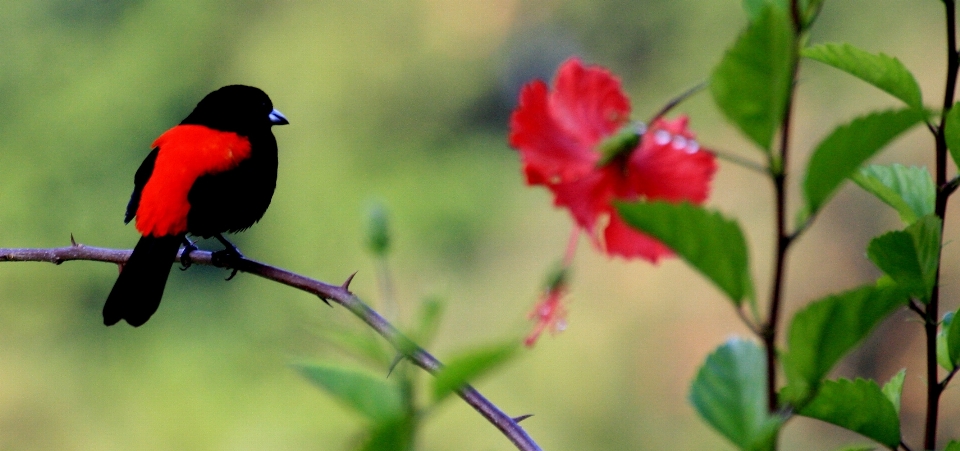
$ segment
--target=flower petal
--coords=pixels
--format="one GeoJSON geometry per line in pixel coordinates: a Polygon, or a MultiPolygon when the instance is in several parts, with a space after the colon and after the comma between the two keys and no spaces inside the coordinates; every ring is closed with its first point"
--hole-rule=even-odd
{"type": "Polygon", "coordinates": [[[604,232],[605,245],[607,254],[611,256],[618,255],[627,259],[636,258],[642,258],[653,263],[657,263],[661,257],[673,256],[673,252],[666,246],[650,236],[641,233],[632,228],[623,221],[615,211],[611,211],[610,221],[604,232]]]}
{"type": "Polygon", "coordinates": [[[623,93],[619,81],[605,69],[598,67],[584,67],[577,58],[570,58],[559,69],[553,92],[549,92],[547,85],[540,80],[529,83],[522,89],[518,106],[510,118],[510,145],[520,152],[528,185],[543,185],[561,183],[576,179],[592,171],[601,157],[596,148],[602,139],[613,134],[629,117],[629,101],[623,93]]]}
{"type": "Polygon", "coordinates": [[[710,153],[699,148],[694,136],[687,128],[688,117],[682,116],[673,121],[657,120],[644,135],[640,147],[633,153],[628,164],[629,187],[637,193],[649,199],[663,199],[671,201],[688,200],[695,203],[702,203],[708,196],[712,178],[717,168],[715,157],[710,153]]]}

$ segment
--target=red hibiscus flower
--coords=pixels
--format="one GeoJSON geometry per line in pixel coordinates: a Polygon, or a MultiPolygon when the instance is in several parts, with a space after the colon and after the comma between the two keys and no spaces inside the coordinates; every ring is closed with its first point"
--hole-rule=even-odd
{"type": "Polygon", "coordinates": [[[614,200],[658,199],[701,203],[707,198],[711,179],[716,170],[715,156],[702,150],[687,126],[688,119],[682,116],[672,121],[657,119],[648,129],[635,131],[633,141],[624,138],[622,131],[629,125],[630,105],[618,79],[602,67],[584,65],[575,57],[561,64],[552,90],[542,81],[533,81],[522,88],[518,105],[510,120],[510,145],[519,151],[528,185],[545,185],[554,195],[554,204],[569,210],[578,226],[590,235],[596,247],[611,256],[617,255],[627,258],[639,257],[655,263],[672,252],[662,243],[631,228],[620,218],[612,204],[614,200]]]}

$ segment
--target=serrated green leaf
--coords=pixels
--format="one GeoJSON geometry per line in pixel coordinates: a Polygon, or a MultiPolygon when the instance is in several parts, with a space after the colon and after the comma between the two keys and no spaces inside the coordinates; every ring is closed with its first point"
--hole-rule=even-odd
{"type": "Polygon", "coordinates": [[[774,134],[781,122],[792,85],[793,70],[796,59],[796,44],[791,22],[785,10],[766,6],[759,13],[724,56],[711,75],[710,88],[715,102],[727,118],[758,146],[769,152],[774,134]]]}
{"type": "Polygon", "coordinates": [[[945,139],[949,151],[955,164],[960,166],[960,101],[949,110],[945,120],[945,139]]]}
{"type": "Polygon", "coordinates": [[[706,422],[741,449],[755,451],[767,451],[773,449],[776,435],[781,423],[779,418],[769,415],[766,391],[766,358],[763,350],[752,341],[734,338],[723,344],[710,355],[700,369],[692,385],[689,397],[691,402],[706,422]]]}
{"type": "Polygon", "coordinates": [[[883,386],[882,391],[886,397],[890,400],[898,415],[899,415],[901,408],[901,400],[903,385],[905,380],[906,368],[902,369],[883,386]]]}
{"type": "Polygon", "coordinates": [[[940,219],[933,215],[927,215],[920,219],[903,231],[892,231],[873,239],[867,248],[867,255],[878,267],[912,295],[925,303],[928,302],[932,288],[936,283],[936,274],[939,261],[941,232],[940,219]]]}
{"type": "Polygon", "coordinates": [[[911,224],[921,217],[934,213],[935,205],[936,188],[929,171],[921,167],[908,167],[897,164],[888,166],[872,165],[860,169],[852,178],[860,187],[871,193],[896,210],[905,224],[911,224]]]}
{"type": "Polygon", "coordinates": [[[936,345],[937,361],[939,365],[948,371],[952,371],[956,365],[950,354],[950,348],[948,342],[948,338],[955,314],[954,312],[947,312],[944,316],[941,322],[941,326],[936,337],[936,345]]]}
{"type": "Polygon", "coordinates": [[[818,45],[801,50],[802,56],[824,63],[848,73],[880,89],[903,101],[909,106],[918,110],[923,110],[922,94],[918,83],[913,75],[898,59],[881,53],[877,54],[870,53],[848,44],[827,43],[818,45]]]}
{"type": "Polygon", "coordinates": [[[713,282],[738,306],[746,299],[753,299],[754,293],[749,268],[747,248],[744,236],[736,221],[727,219],[719,214],[688,203],[659,202],[620,203],[616,205],[621,216],[627,224],[657,239],[669,247],[679,256],[713,282]]]}
{"type": "Polygon", "coordinates": [[[818,419],[859,433],[891,448],[896,448],[901,441],[899,418],[893,404],[884,394],[875,381],[858,378],[853,381],[842,379],[835,381],[825,381],[816,396],[797,412],[801,415],[818,419]]]}
{"type": "Polygon", "coordinates": [[[414,447],[416,427],[416,419],[409,416],[406,416],[395,420],[374,424],[369,432],[368,437],[359,445],[358,451],[412,451],[414,447]]]}
{"type": "Polygon", "coordinates": [[[449,360],[446,366],[435,374],[433,385],[433,396],[436,401],[441,400],[459,388],[507,361],[514,356],[519,348],[520,341],[509,340],[508,342],[476,349],[449,360]]]}
{"type": "Polygon", "coordinates": [[[784,401],[801,405],[815,394],[821,381],[841,358],[861,342],[878,323],[904,303],[905,299],[903,292],[895,288],[885,288],[869,285],[814,301],[795,315],[790,326],[787,339],[788,349],[781,357],[788,384],[782,393],[784,401]]]}
{"type": "Polygon", "coordinates": [[[960,451],[960,441],[952,441],[948,443],[949,444],[945,447],[944,451],[960,451]]]}
{"type": "Polygon", "coordinates": [[[375,376],[363,371],[338,367],[324,364],[296,364],[296,368],[311,381],[328,392],[349,407],[377,422],[387,422],[396,420],[403,416],[401,393],[399,387],[382,376],[375,376]]]}
{"type": "Polygon", "coordinates": [[[817,212],[832,195],[844,180],[849,177],[865,162],[896,137],[917,124],[923,119],[922,113],[908,109],[873,113],[858,118],[849,123],[838,127],[818,145],[810,160],[804,182],[804,192],[807,202],[807,207],[812,214],[817,212]]]}

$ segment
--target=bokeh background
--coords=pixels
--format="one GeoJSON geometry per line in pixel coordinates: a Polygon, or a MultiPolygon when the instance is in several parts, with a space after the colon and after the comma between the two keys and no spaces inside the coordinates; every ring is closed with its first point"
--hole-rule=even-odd
{"type": "MultiPolygon", "coordinates": [[[[390,261],[403,324],[424,296],[446,298],[448,311],[432,349],[442,360],[465,348],[521,335],[546,272],[561,255],[572,223],[566,213],[551,208],[548,192],[523,186],[516,154],[506,144],[507,121],[521,83],[550,76],[559,62],[572,54],[609,67],[622,77],[639,120],[647,117],[673,96],[704,79],[746,21],[737,1],[545,0],[195,0],[19,0],[0,3],[0,247],[50,247],[68,245],[71,232],[81,244],[130,248],[138,235],[121,221],[135,171],[154,138],[184,117],[204,94],[225,84],[252,84],[267,91],[292,124],[275,130],[281,150],[278,189],[264,220],[235,240],[248,256],[334,283],[359,270],[353,290],[377,306],[376,266],[363,247],[366,214],[378,202],[390,209],[395,245],[390,261]]],[[[140,329],[101,326],[100,309],[118,271],[112,264],[72,262],[59,266],[36,263],[0,263],[0,450],[341,450],[353,444],[364,420],[310,384],[288,365],[295,360],[328,360],[358,365],[323,338],[331,332],[364,330],[353,316],[305,294],[247,275],[224,283],[225,272],[205,267],[173,272],[160,311],[140,329]]],[[[536,414],[523,424],[546,450],[733,449],[699,420],[686,399],[687,386],[703,358],[728,336],[747,333],[724,298],[701,277],[675,259],[658,265],[604,258],[583,241],[576,259],[567,332],[549,337],[477,386],[509,414],[536,414]]],[[[896,214],[848,184],[796,246],[789,262],[786,304],[791,313],[813,298],[873,280],[878,274],[863,255],[870,237],[898,226],[896,214]]],[[[945,58],[941,1],[846,0],[827,1],[813,41],[844,41],[897,56],[916,73],[929,106],[940,105],[945,58]]],[[[835,124],[872,109],[897,106],[895,99],[834,70],[807,61],[801,72],[796,116],[794,169],[805,163],[811,149],[835,124]]],[[[907,443],[916,443],[922,414],[922,327],[905,314],[893,318],[836,372],[886,379],[907,366],[904,417],[907,443]]],[[[748,234],[759,293],[767,293],[773,240],[770,184],[749,171],[722,162],[710,205],[740,220],[748,234]]],[[[463,403],[453,399],[432,412],[418,443],[421,450],[510,450],[509,442],[463,403]]],[[[723,119],[703,93],[682,105],[703,144],[757,160],[760,156],[723,119]]],[[[825,450],[861,439],[812,420],[795,420],[783,435],[784,449],[825,450]]],[[[932,165],[932,138],[919,128],[896,142],[875,161],[932,165]]],[[[959,261],[951,244],[943,267],[945,308],[957,308],[959,261]]],[[[960,436],[960,396],[955,388],[945,394],[942,436],[960,436]]],[[[957,237],[955,208],[947,221],[948,243],[957,237]]]]}

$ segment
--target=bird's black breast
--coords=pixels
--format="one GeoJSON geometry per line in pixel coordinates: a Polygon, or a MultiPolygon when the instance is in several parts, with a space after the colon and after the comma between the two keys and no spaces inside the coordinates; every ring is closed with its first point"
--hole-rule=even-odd
{"type": "Polygon", "coordinates": [[[219,233],[241,231],[253,225],[263,216],[271,201],[276,185],[278,162],[276,139],[268,129],[265,134],[261,133],[249,137],[251,141],[251,156],[240,162],[236,167],[223,172],[203,175],[195,181],[188,194],[188,200],[190,207],[187,217],[187,227],[190,234],[203,237],[209,237],[219,233]]]}

